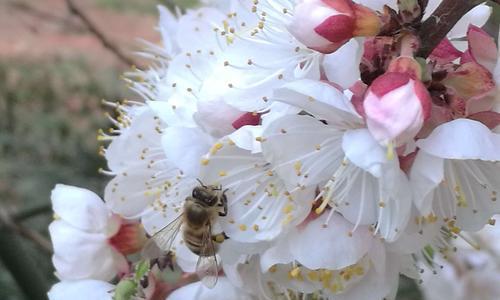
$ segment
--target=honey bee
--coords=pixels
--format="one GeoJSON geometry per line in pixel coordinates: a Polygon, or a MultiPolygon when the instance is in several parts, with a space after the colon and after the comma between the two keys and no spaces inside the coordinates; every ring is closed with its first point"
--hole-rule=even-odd
{"type": "Polygon", "coordinates": [[[218,243],[227,238],[224,234],[212,235],[212,225],[218,216],[227,216],[227,199],[225,193],[228,190],[222,190],[221,186],[210,185],[206,186],[200,181],[200,185],[195,187],[192,191],[192,195],[186,198],[183,207],[183,212],[173,221],[157,232],[148,242],[145,246],[143,252],[143,256],[150,259],[155,259],[169,253],[174,240],[179,232],[182,230],[182,236],[186,246],[195,254],[199,256],[196,267],[196,272],[204,285],[212,289],[217,282],[219,268],[216,256],[218,249],[218,243]]]}

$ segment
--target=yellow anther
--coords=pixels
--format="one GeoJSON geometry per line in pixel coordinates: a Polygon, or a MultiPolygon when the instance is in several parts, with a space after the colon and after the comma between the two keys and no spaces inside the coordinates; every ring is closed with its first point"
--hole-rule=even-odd
{"type": "Polygon", "coordinates": [[[307,278],[308,276],[309,280],[313,281],[317,281],[319,279],[318,272],[316,271],[310,271],[307,274],[307,278]]]}
{"type": "Polygon", "coordinates": [[[297,176],[300,176],[301,174],[302,163],[299,161],[298,161],[294,164],[294,168],[297,176]]]}
{"type": "Polygon", "coordinates": [[[218,243],[220,243],[224,242],[225,238],[223,234],[219,234],[215,236],[215,241],[218,243]]]}
{"type": "Polygon", "coordinates": [[[288,224],[293,220],[293,216],[291,214],[287,214],[285,219],[282,221],[283,225],[287,225],[288,224]]]}
{"type": "Polygon", "coordinates": [[[254,231],[258,232],[259,230],[259,226],[256,224],[255,223],[252,227],[254,231]]]}
{"type": "Polygon", "coordinates": [[[301,268],[297,267],[293,269],[290,272],[291,277],[294,278],[298,278],[300,275],[301,270],[299,269],[301,268]]]}
{"type": "Polygon", "coordinates": [[[246,231],[247,230],[247,226],[245,224],[241,224],[240,223],[239,228],[241,231],[246,231]]]}
{"type": "Polygon", "coordinates": [[[209,159],[202,159],[201,162],[201,164],[205,166],[209,164],[209,159]]]}
{"type": "Polygon", "coordinates": [[[388,143],[387,147],[387,151],[386,156],[388,160],[393,160],[394,158],[394,146],[392,141],[388,143]]]}
{"type": "Polygon", "coordinates": [[[293,205],[289,204],[287,205],[283,208],[283,213],[288,214],[292,212],[294,208],[293,205]]]}
{"type": "Polygon", "coordinates": [[[214,144],[210,151],[211,154],[213,155],[217,153],[217,151],[223,148],[223,144],[221,143],[218,143],[214,144]]]}
{"type": "Polygon", "coordinates": [[[227,174],[227,172],[225,171],[220,171],[218,175],[222,177],[226,176],[227,174]]]}

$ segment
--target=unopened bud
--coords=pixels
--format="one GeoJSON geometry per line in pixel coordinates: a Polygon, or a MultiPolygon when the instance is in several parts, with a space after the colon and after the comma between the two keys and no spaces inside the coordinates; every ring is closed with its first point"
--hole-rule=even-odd
{"type": "Polygon", "coordinates": [[[372,83],[367,92],[363,104],[367,127],[376,140],[383,146],[393,145],[396,147],[403,145],[414,138],[423,126],[425,120],[430,116],[431,102],[430,94],[420,80],[414,78],[407,73],[389,72],[379,77],[372,83]]]}
{"type": "Polygon", "coordinates": [[[381,27],[381,23],[375,12],[364,6],[355,3],[350,0],[302,0],[295,8],[293,20],[289,27],[289,31],[301,42],[309,48],[324,53],[331,53],[335,51],[352,38],[358,36],[374,36],[379,33],[381,27]]]}

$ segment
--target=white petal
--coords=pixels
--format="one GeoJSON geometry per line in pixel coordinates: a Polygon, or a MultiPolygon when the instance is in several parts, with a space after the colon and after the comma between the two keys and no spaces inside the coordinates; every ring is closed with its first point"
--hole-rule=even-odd
{"type": "Polygon", "coordinates": [[[122,255],[117,255],[117,253],[108,243],[107,236],[104,234],[88,233],[75,229],[63,221],[53,221],[49,227],[49,230],[54,248],[53,262],[58,275],[62,279],[89,279],[110,280],[120,271],[127,267],[127,263],[122,255]]]}
{"type": "Polygon", "coordinates": [[[457,221],[457,226],[468,231],[476,231],[482,228],[493,215],[500,212],[500,203],[497,199],[498,191],[500,191],[500,177],[498,176],[500,169],[499,165],[493,162],[462,160],[449,160],[445,162],[445,174],[446,182],[441,183],[435,193],[434,208],[436,212],[446,217],[451,218],[456,217],[457,221]]]}
{"type": "Polygon", "coordinates": [[[219,98],[215,100],[198,102],[198,110],[193,116],[199,126],[207,133],[216,138],[221,138],[229,134],[235,130],[232,124],[239,117],[244,113],[227,104],[219,98]]]}
{"type": "Polygon", "coordinates": [[[158,8],[160,17],[159,18],[159,29],[161,33],[163,44],[164,47],[169,54],[178,51],[177,41],[174,39],[178,26],[178,22],[176,18],[169,9],[159,4],[158,8]]]}
{"type": "Polygon", "coordinates": [[[332,126],[328,126],[310,116],[288,115],[274,121],[267,127],[264,133],[265,142],[262,143],[263,153],[266,159],[274,164],[274,169],[285,181],[290,189],[298,185],[303,186],[311,186],[323,181],[328,180],[339,166],[343,158],[343,154],[340,145],[343,132],[332,126]]]}
{"type": "Polygon", "coordinates": [[[223,259],[225,264],[234,264],[241,260],[241,259],[253,254],[262,253],[271,246],[270,242],[244,243],[238,242],[231,239],[227,239],[220,245],[218,253],[223,259]]]}
{"type": "Polygon", "coordinates": [[[346,89],[351,87],[360,77],[359,67],[361,59],[363,46],[362,48],[363,40],[352,39],[332,54],[325,55],[323,63],[323,67],[328,80],[337,84],[346,89]]]}
{"type": "Polygon", "coordinates": [[[159,140],[161,136],[157,129],[163,127],[162,122],[156,118],[156,112],[146,106],[138,108],[133,117],[129,127],[120,129],[121,135],[114,138],[106,150],[106,159],[108,163],[108,167],[115,172],[119,172],[125,169],[130,165],[140,161],[142,156],[144,155],[143,150],[146,148],[153,148],[160,145],[159,140]]]}
{"type": "Polygon", "coordinates": [[[382,166],[387,163],[388,159],[387,158],[386,152],[372,136],[367,129],[358,129],[356,130],[350,130],[345,133],[343,137],[342,147],[348,160],[350,161],[360,168],[371,173],[374,177],[380,177],[382,174],[382,166]]]}
{"type": "Polygon", "coordinates": [[[360,124],[361,120],[350,102],[342,92],[329,84],[324,82],[306,79],[302,79],[286,84],[276,92],[276,100],[283,102],[299,107],[308,112],[322,119],[327,120],[329,124],[346,127],[352,124],[360,124]]]}
{"type": "Polygon", "coordinates": [[[216,27],[222,27],[222,22],[226,19],[226,15],[216,9],[204,7],[200,9],[188,12],[188,13],[180,18],[178,27],[177,38],[177,42],[183,51],[195,53],[198,50],[214,51],[219,49],[216,39],[216,35],[213,30],[216,27]]]}
{"type": "Polygon", "coordinates": [[[162,145],[168,159],[186,174],[194,177],[198,176],[201,158],[208,150],[211,144],[211,138],[197,128],[174,127],[170,127],[165,130],[162,139],[162,145]]]}
{"type": "MultiPolygon", "coordinates": [[[[151,109],[163,122],[169,126],[190,127],[196,126],[193,119],[193,111],[191,107],[181,106],[177,106],[170,103],[175,101],[148,101],[147,104],[151,109]]],[[[161,131],[155,130],[159,135],[161,131]]],[[[154,144],[158,144],[158,140],[156,140],[154,144]]],[[[163,129],[164,125],[159,128],[163,129]]],[[[173,98],[168,100],[174,100],[173,98]]]]}
{"type": "Polygon", "coordinates": [[[274,239],[285,227],[301,222],[310,210],[310,206],[313,200],[313,189],[297,189],[293,191],[287,191],[283,182],[270,167],[260,154],[252,154],[248,151],[239,148],[229,140],[223,140],[213,147],[206,163],[202,168],[200,179],[206,184],[221,185],[223,189],[228,189],[226,194],[228,201],[228,216],[220,219],[224,232],[232,239],[242,242],[256,242],[274,239]]]}
{"type": "Polygon", "coordinates": [[[439,185],[444,178],[444,159],[430,155],[423,151],[420,151],[417,155],[410,171],[410,178],[413,190],[415,204],[422,214],[423,215],[428,215],[432,210],[432,205],[434,194],[432,193],[435,187],[439,185]]]}
{"type": "Polygon", "coordinates": [[[57,184],[55,188],[52,190],[51,197],[53,209],[56,215],[76,228],[86,231],[93,232],[105,232],[110,214],[105,205],[98,195],[88,190],[76,187],[61,184],[57,184]]]}
{"type": "Polygon", "coordinates": [[[376,223],[379,212],[379,200],[378,195],[380,195],[379,183],[378,179],[369,173],[359,170],[356,175],[349,178],[351,186],[346,196],[348,205],[342,205],[338,207],[338,211],[347,219],[354,224],[363,225],[368,225],[376,223]]]}
{"type": "Polygon", "coordinates": [[[251,151],[252,153],[256,153],[261,152],[261,143],[255,139],[258,137],[262,137],[262,130],[263,130],[262,126],[255,126],[247,125],[240,128],[234,132],[227,136],[240,148],[251,151]]]}
{"type": "Polygon", "coordinates": [[[171,294],[167,298],[167,300],[184,300],[188,299],[197,300],[212,300],[216,299],[221,300],[248,300],[252,299],[248,294],[244,293],[239,289],[232,285],[226,277],[220,277],[215,287],[212,289],[206,287],[200,282],[195,282],[180,288],[176,290],[171,294]]]}
{"type": "Polygon", "coordinates": [[[356,231],[350,236],[353,226],[340,215],[334,214],[328,223],[327,227],[323,226],[326,222],[329,213],[324,213],[322,216],[310,222],[303,229],[299,228],[290,233],[289,242],[290,251],[298,262],[310,269],[318,269],[323,268],[333,270],[338,270],[357,263],[368,251],[372,245],[373,236],[369,231],[367,226],[358,227],[356,231]]]}
{"type": "Polygon", "coordinates": [[[343,293],[336,296],[336,300],[350,300],[354,299],[359,300],[384,300],[398,284],[399,276],[399,261],[389,258],[386,264],[386,270],[385,274],[378,274],[374,268],[370,268],[369,272],[355,285],[343,293]]]}
{"type": "Polygon", "coordinates": [[[268,42],[251,42],[245,39],[237,39],[219,58],[211,75],[204,79],[203,86],[200,92],[202,99],[211,99],[222,97],[230,105],[238,109],[251,112],[264,110],[270,105],[274,90],[290,80],[295,79],[294,69],[300,62],[296,57],[295,49],[296,45],[288,43],[284,47],[268,42]]]}
{"type": "Polygon", "coordinates": [[[264,252],[260,257],[260,266],[263,273],[268,272],[269,268],[277,264],[286,264],[294,262],[295,258],[291,252],[290,244],[288,239],[290,235],[285,235],[279,239],[275,244],[264,252]]]}
{"type": "Polygon", "coordinates": [[[94,280],[77,280],[75,281],[63,281],[53,285],[48,293],[49,300],[86,300],[91,299],[108,300],[112,300],[115,286],[109,283],[104,281],[94,280]]]}
{"type": "Polygon", "coordinates": [[[476,159],[497,161],[500,160],[500,134],[493,133],[484,125],[476,121],[464,119],[459,119],[445,123],[436,128],[428,137],[417,142],[417,146],[422,150],[432,155],[443,158],[452,159],[476,159]]]}
{"type": "Polygon", "coordinates": [[[105,199],[108,206],[113,212],[126,218],[133,219],[138,218],[156,199],[161,198],[165,192],[168,184],[164,182],[169,179],[174,180],[179,173],[176,168],[170,167],[166,164],[157,164],[153,167],[148,167],[149,163],[145,165],[140,165],[132,166],[127,170],[119,174],[109,182],[105,189],[105,199]]]}

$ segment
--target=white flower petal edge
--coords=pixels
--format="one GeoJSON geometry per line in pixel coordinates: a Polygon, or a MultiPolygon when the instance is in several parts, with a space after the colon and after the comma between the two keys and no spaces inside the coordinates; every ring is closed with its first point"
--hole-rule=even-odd
{"type": "Polygon", "coordinates": [[[329,83],[307,79],[302,79],[286,84],[276,91],[275,100],[296,106],[313,115],[325,120],[330,124],[340,127],[349,127],[353,128],[362,126],[363,122],[361,118],[357,113],[348,98],[339,90],[329,83]]]}
{"type": "Polygon", "coordinates": [[[500,180],[498,176],[500,155],[500,135],[492,132],[484,125],[475,121],[463,119],[459,119],[444,124],[435,129],[430,136],[416,143],[420,150],[410,173],[410,177],[413,187],[415,203],[422,213],[428,213],[432,211],[445,218],[456,218],[458,226],[464,229],[474,231],[480,229],[493,214],[500,212],[500,205],[497,201],[497,194],[500,189],[500,180]]]}
{"type": "Polygon", "coordinates": [[[48,293],[49,300],[86,300],[90,299],[109,300],[113,300],[113,294],[115,286],[107,282],[96,280],[78,280],[74,281],[63,281],[58,283],[53,286],[48,293]]]}
{"type": "Polygon", "coordinates": [[[98,195],[93,192],[86,189],[61,184],[57,184],[52,191],[51,196],[52,206],[55,214],[62,220],[79,230],[90,232],[104,232],[110,220],[110,213],[106,208],[105,204],[98,195]]]}
{"type": "Polygon", "coordinates": [[[488,161],[500,161],[500,135],[493,133],[486,126],[479,122],[465,119],[458,119],[447,123],[436,128],[428,137],[417,142],[417,146],[422,150],[429,154],[446,159],[467,160],[474,160],[476,159],[488,161]]]}
{"type": "Polygon", "coordinates": [[[207,135],[198,128],[174,127],[169,127],[164,130],[162,138],[162,145],[166,155],[171,162],[184,173],[187,175],[196,177],[199,173],[200,169],[200,158],[208,151],[210,146],[213,142],[208,135],[207,135]]]}
{"type": "Polygon", "coordinates": [[[371,248],[376,239],[369,230],[369,226],[361,226],[354,232],[352,232],[353,225],[346,220],[339,214],[334,214],[328,221],[328,226],[325,226],[328,216],[327,212],[313,220],[300,225],[290,230],[290,232],[262,255],[261,264],[262,271],[267,271],[272,265],[288,263],[295,261],[310,269],[318,269],[323,268],[333,270],[341,269],[355,264],[363,258],[371,248]],[[285,260],[288,256],[289,260],[285,260]]]}
{"type": "Polygon", "coordinates": [[[180,288],[176,290],[168,296],[166,300],[184,300],[188,299],[205,300],[211,300],[215,299],[222,300],[248,300],[255,299],[248,294],[244,292],[238,288],[232,285],[230,281],[225,277],[219,277],[217,284],[213,289],[206,288],[201,282],[195,282],[180,288]]]}
{"type": "Polygon", "coordinates": [[[360,79],[360,75],[359,66],[363,52],[363,39],[352,39],[335,52],[331,54],[325,55],[323,62],[323,67],[328,80],[341,86],[345,89],[349,88],[360,79]]]}

